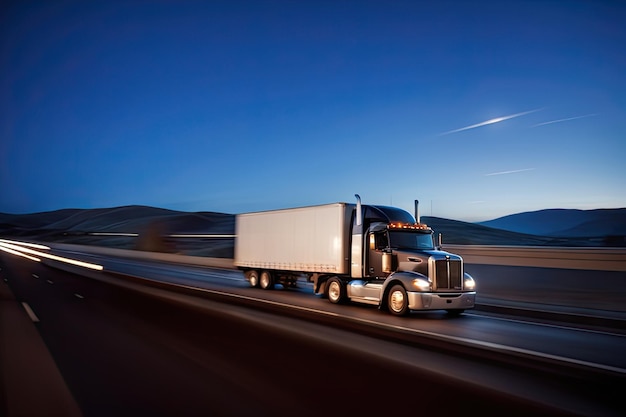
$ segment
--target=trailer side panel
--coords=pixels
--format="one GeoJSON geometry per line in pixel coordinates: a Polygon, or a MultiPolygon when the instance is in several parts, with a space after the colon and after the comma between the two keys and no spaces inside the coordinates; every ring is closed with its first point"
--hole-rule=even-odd
{"type": "Polygon", "coordinates": [[[334,203],[325,205],[242,214],[236,215],[235,266],[243,268],[267,269],[287,271],[345,274],[349,271],[350,236],[349,231],[353,205],[342,203],[334,203]]]}

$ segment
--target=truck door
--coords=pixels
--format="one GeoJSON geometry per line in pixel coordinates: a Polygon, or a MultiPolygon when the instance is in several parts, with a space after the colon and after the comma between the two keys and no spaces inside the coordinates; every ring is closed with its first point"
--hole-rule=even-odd
{"type": "Polygon", "coordinates": [[[371,278],[375,278],[384,279],[388,274],[383,273],[382,262],[383,251],[389,246],[389,243],[387,231],[380,231],[378,232],[373,232],[368,235],[368,249],[366,253],[368,254],[366,266],[367,276],[371,278]]]}

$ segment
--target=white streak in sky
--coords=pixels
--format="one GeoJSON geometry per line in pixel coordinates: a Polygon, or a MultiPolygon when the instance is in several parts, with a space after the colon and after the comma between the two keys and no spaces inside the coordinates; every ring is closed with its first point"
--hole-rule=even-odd
{"type": "Polygon", "coordinates": [[[550,124],[563,122],[573,120],[589,117],[595,116],[598,114],[589,114],[585,115],[573,117],[561,119],[545,122],[534,125],[530,127],[536,127],[550,124]]]}
{"type": "Polygon", "coordinates": [[[457,129],[445,132],[438,135],[439,136],[447,135],[448,134],[455,133],[484,126],[493,124],[497,123],[514,118],[539,111],[540,109],[536,109],[534,110],[528,111],[506,116],[496,118],[472,125],[457,129]]]}
{"type": "Polygon", "coordinates": [[[498,172],[493,173],[485,174],[485,176],[489,176],[504,175],[509,174],[522,172],[535,170],[535,168],[528,168],[524,169],[514,170],[498,172]]]}

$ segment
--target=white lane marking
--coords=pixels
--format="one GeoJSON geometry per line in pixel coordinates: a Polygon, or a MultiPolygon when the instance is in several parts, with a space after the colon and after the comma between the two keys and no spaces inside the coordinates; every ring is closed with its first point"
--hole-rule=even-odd
{"type": "Polygon", "coordinates": [[[81,295],[77,293],[74,293],[74,296],[80,299],[84,299],[85,298],[81,295]]]}
{"type": "Polygon", "coordinates": [[[32,321],[35,322],[39,322],[39,319],[31,308],[26,302],[22,302],[23,307],[32,321]]]}
{"type": "Polygon", "coordinates": [[[36,279],[38,279],[40,277],[36,274],[32,274],[32,276],[36,279]]]}
{"type": "Polygon", "coordinates": [[[52,284],[53,284],[53,281],[49,280],[46,280],[47,283],[52,284]]]}

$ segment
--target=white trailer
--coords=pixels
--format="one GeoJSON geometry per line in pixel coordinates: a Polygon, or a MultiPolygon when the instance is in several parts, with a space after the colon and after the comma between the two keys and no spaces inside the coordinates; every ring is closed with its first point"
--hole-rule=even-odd
{"type": "Polygon", "coordinates": [[[234,265],[240,268],[251,268],[265,270],[276,270],[298,272],[316,272],[340,274],[349,273],[349,225],[354,207],[344,203],[336,203],[324,205],[241,214],[236,217],[236,239],[234,265]]]}

